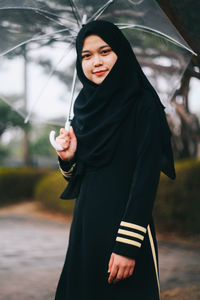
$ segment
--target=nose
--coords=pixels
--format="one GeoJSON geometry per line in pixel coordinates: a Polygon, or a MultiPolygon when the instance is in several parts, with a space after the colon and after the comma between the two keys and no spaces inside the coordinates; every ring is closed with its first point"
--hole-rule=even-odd
{"type": "Polygon", "coordinates": [[[100,55],[95,55],[93,63],[94,67],[97,67],[102,65],[102,60],[100,55]]]}

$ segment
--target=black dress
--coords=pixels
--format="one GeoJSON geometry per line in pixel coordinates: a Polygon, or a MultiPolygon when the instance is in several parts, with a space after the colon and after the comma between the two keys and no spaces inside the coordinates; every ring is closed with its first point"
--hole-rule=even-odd
{"type": "MultiPolygon", "coordinates": [[[[162,150],[159,110],[154,101],[145,101],[141,99],[133,105],[132,111],[124,122],[120,129],[120,137],[114,157],[109,164],[101,168],[86,167],[81,181],[80,190],[75,205],[66,258],[56,293],[55,300],[108,300],[112,299],[159,300],[159,281],[157,248],[152,215],[152,211],[160,176],[162,161],[162,150]],[[136,265],[132,276],[112,285],[108,283],[109,274],[107,273],[109,260],[112,252],[135,259],[136,265]],[[129,118],[134,116],[134,121],[130,122],[129,118]],[[127,125],[131,123],[132,127],[127,125]]],[[[78,156],[70,162],[59,161],[64,176],[74,162],[78,161],[78,156]]]]}

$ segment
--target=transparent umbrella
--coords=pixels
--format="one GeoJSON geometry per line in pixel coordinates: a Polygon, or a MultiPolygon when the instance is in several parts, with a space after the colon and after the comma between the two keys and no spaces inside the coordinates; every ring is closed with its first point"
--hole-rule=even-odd
{"type": "MultiPolygon", "coordinates": [[[[195,54],[187,44],[154,0],[99,0],[95,1],[89,0],[0,0],[0,36],[1,40],[0,47],[1,63],[0,80],[5,83],[0,86],[0,97],[15,109],[26,121],[48,123],[62,126],[67,119],[66,126],[67,129],[73,116],[73,101],[81,87],[80,82],[76,79],[75,62],[76,57],[74,46],[77,34],[83,24],[96,19],[108,20],[116,24],[124,33],[129,40],[144,72],[156,90],[165,106],[170,110],[170,101],[190,60],[191,56],[195,54]]],[[[56,148],[53,132],[50,139],[56,148]]]]}

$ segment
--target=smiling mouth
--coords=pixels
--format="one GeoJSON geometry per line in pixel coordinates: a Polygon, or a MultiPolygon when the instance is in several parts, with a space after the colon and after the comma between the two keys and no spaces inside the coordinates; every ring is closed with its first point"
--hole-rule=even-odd
{"type": "Polygon", "coordinates": [[[101,70],[99,71],[93,72],[93,74],[97,75],[95,76],[100,76],[104,75],[107,71],[108,70],[101,70]]]}

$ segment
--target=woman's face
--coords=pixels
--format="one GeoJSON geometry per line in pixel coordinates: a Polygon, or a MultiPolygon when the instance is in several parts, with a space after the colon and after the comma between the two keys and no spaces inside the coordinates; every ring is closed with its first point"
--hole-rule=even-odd
{"type": "Polygon", "coordinates": [[[88,79],[96,84],[101,84],[110,71],[114,65],[117,59],[117,55],[115,53],[107,43],[98,36],[96,35],[91,35],[85,38],[82,50],[82,68],[85,75],[88,79]]]}

